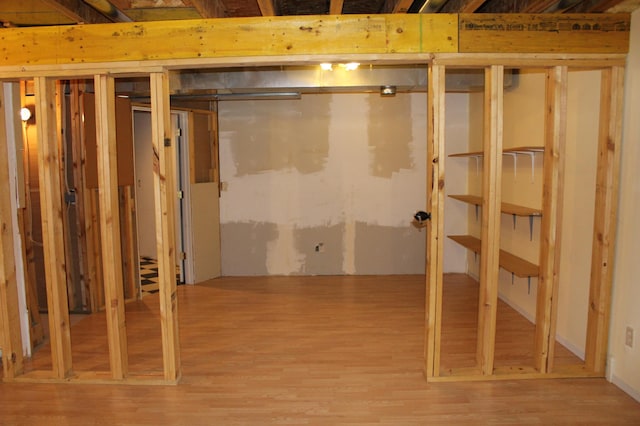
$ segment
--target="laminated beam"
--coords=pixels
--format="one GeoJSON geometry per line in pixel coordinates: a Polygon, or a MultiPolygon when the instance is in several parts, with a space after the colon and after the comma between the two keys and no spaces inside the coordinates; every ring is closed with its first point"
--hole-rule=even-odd
{"type": "Polygon", "coordinates": [[[555,336],[561,247],[562,213],[564,186],[564,171],[567,113],[568,71],[566,66],[558,66],[546,70],[545,147],[544,154],[543,213],[541,221],[540,265],[537,295],[534,364],[538,372],[545,373],[552,371],[555,340],[555,336]]]}
{"type": "Polygon", "coordinates": [[[498,295],[499,252],[500,242],[502,149],[503,129],[503,91],[504,67],[495,65],[485,69],[483,158],[482,207],[480,280],[478,311],[477,362],[482,375],[493,375],[498,295]]]}
{"type": "Polygon", "coordinates": [[[429,71],[427,98],[427,120],[428,124],[427,145],[427,207],[431,213],[431,220],[427,222],[426,296],[425,341],[425,377],[429,378],[439,376],[442,303],[443,277],[444,221],[445,137],[445,67],[429,64],[429,71]]]}
{"type": "Polygon", "coordinates": [[[176,381],[180,378],[181,370],[180,361],[176,283],[175,234],[174,210],[175,198],[175,186],[173,162],[175,157],[174,143],[171,133],[170,113],[169,80],[168,72],[159,72],[150,74],[153,159],[155,215],[158,264],[158,271],[161,329],[163,353],[164,377],[166,381],[176,381]]]}
{"type": "Polygon", "coordinates": [[[494,52],[513,53],[627,53],[629,45],[630,16],[626,14],[568,15],[554,14],[531,15],[527,14],[459,14],[459,53],[490,53],[494,52]]]}
{"type": "Polygon", "coordinates": [[[38,77],[34,80],[38,139],[38,159],[40,198],[42,209],[42,227],[47,301],[53,374],[56,378],[61,379],[68,377],[72,369],[70,329],[66,282],[66,269],[63,224],[63,212],[61,186],[59,149],[60,143],[59,121],[56,98],[59,94],[56,89],[56,81],[45,77],[38,77]]]}
{"type": "Polygon", "coordinates": [[[124,302],[122,256],[120,233],[119,202],[118,191],[116,122],[115,107],[116,103],[114,77],[98,74],[94,79],[96,112],[96,129],[99,200],[100,214],[99,212],[102,255],[102,263],[109,266],[103,269],[103,275],[105,302],[111,373],[113,379],[122,379],[128,375],[128,360],[124,302]]]}
{"type": "MultiPolygon", "coordinates": [[[[8,150],[10,145],[3,142],[0,146],[0,292],[0,349],[2,349],[2,361],[4,378],[11,379],[23,373],[23,354],[21,334],[18,288],[15,259],[14,240],[16,234],[14,224],[11,198],[9,170],[9,159],[8,150]]],[[[3,85],[0,83],[0,132],[6,136],[5,103],[3,85]]]]}
{"type": "Polygon", "coordinates": [[[624,87],[624,67],[613,67],[602,71],[600,103],[600,117],[598,143],[596,178],[595,211],[592,251],[588,319],[587,324],[587,334],[585,354],[585,364],[588,370],[605,375],[611,303],[611,294],[615,241],[622,131],[622,114],[624,87]]]}
{"type": "Polygon", "coordinates": [[[246,56],[288,56],[316,54],[378,54],[455,52],[457,48],[457,15],[423,15],[393,14],[389,15],[355,15],[235,18],[103,24],[58,27],[20,28],[5,28],[0,36],[4,49],[0,59],[0,67],[12,65],[17,66],[78,64],[109,62],[214,58],[246,56]]]}

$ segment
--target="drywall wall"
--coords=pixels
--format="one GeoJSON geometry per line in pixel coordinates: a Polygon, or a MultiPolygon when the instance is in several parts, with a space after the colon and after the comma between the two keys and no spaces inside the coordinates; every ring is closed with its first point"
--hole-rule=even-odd
{"type": "Polygon", "coordinates": [[[614,268],[612,314],[609,348],[609,378],[640,402],[640,310],[638,306],[640,299],[640,264],[637,257],[640,252],[640,222],[637,215],[640,210],[640,182],[637,171],[640,167],[640,100],[640,90],[640,10],[636,10],[632,15],[631,36],[625,83],[625,98],[619,208],[616,259],[614,268]],[[635,329],[633,347],[625,346],[625,331],[628,326],[635,329]]]}
{"type": "MultiPolygon", "coordinates": [[[[351,94],[306,94],[299,100],[273,100],[221,102],[219,106],[221,180],[225,189],[221,195],[222,275],[357,274],[423,274],[425,265],[425,232],[411,225],[413,213],[426,207],[426,95],[399,93],[395,97],[383,98],[376,94],[351,94]]],[[[450,95],[447,99],[454,107],[465,108],[466,95],[450,95]]],[[[466,136],[464,129],[455,133],[466,136]]]]}

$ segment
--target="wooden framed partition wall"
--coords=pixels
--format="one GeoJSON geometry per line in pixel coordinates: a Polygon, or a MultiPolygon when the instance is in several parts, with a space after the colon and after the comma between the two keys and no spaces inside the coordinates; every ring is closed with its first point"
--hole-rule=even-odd
{"type": "MultiPolygon", "coordinates": [[[[427,275],[425,373],[429,381],[603,375],[607,340],[620,136],[622,78],[629,37],[629,15],[436,15],[401,15],[253,18],[2,29],[5,53],[0,61],[0,78],[6,81],[34,78],[39,134],[43,140],[39,152],[43,206],[48,206],[43,225],[53,370],[24,373],[18,336],[15,267],[11,259],[11,241],[21,231],[14,229],[3,206],[0,296],[4,380],[31,381],[122,383],[176,383],[181,375],[178,325],[178,303],[174,276],[173,205],[168,194],[173,179],[170,125],[170,72],[177,69],[273,65],[314,65],[323,62],[357,61],[368,64],[421,64],[428,68],[428,209],[433,214],[427,233],[427,275]],[[505,67],[538,66],[546,69],[544,244],[537,308],[535,367],[500,371],[493,364],[497,295],[495,277],[499,268],[498,227],[496,222],[500,209],[503,74],[505,67]],[[482,68],[485,73],[484,163],[482,242],[477,368],[441,375],[442,254],[444,209],[445,77],[448,68],[482,68]],[[64,240],[56,231],[62,221],[58,145],[59,132],[56,103],[56,81],[75,78],[93,78],[96,96],[101,245],[104,263],[114,267],[103,268],[110,361],[110,371],[76,372],[73,367],[65,286],[64,240]],[[114,77],[136,75],[150,78],[156,223],[159,271],[163,374],[155,376],[132,375],[128,370],[122,280],[115,160],[114,77]],[[552,367],[550,340],[554,335],[561,208],[562,171],[567,67],[603,68],[600,146],[586,366],[561,370],[552,367]]],[[[9,194],[4,161],[0,163],[1,194],[9,194]]]]}

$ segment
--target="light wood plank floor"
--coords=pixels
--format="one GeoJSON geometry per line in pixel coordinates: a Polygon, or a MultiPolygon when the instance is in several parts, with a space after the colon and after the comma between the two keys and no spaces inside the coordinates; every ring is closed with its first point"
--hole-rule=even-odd
{"type": "MultiPolygon", "coordinates": [[[[640,425],[640,404],[603,379],[539,380],[427,384],[422,376],[424,304],[424,276],[394,276],[390,277],[303,277],[225,278],[194,286],[182,286],[178,289],[183,376],[178,386],[64,385],[9,383],[0,384],[0,424],[5,425],[254,425],[277,424],[287,425],[384,424],[394,425],[561,424],[640,425]]],[[[161,359],[157,294],[126,306],[131,372],[161,372],[161,359]]],[[[94,314],[72,326],[74,367],[77,371],[108,369],[104,314],[94,314]]],[[[474,282],[455,275],[447,278],[450,301],[460,308],[459,323],[473,331],[475,312],[465,312],[454,296],[473,299],[474,282]]],[[[29,364],[30,370],[50,366],[46,345],[29,364]]],[[[526,323],[522,331],[509,328],[504,341],[516,340],[529,333],[526,323]]],[[[513,345],[509,344],[499,353],[506,361],[513,345]]],[[[457,342],[453,347],[466,347],[451,336],[445,340],[457,342]]],[[[519,356],[527,360],[527,350],[518,349],[519,356]]]]}

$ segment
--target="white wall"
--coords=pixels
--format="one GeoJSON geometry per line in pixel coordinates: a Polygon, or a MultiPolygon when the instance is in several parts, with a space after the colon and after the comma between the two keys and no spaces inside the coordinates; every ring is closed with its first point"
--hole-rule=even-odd
{"type": "MultiPolygon", "coordinates": [[[[425,232],[411,226],[413,213],[426,207],[426,93],[400,93],[389,99],[375,94],[331,94],[303,95],[301,100],[280,101],[239,101],[219,103],[221,181],[226,188],[221,198],[222,275],[353,274],[424,274],[425,232]],[[320,252],[314,249],[322,242],[320,252]]],[[[452,109],[464,108],[465,95],[447,96],[452,109]]],[[[466,137],[463,118],[451,130],[452,135],[466,137]]]]}
{"type": "Polygon", "coordinates": [[[639,259],[640,247],[640,222],[638,214],[640,210],[640,180],[637,173],[640,167],[640,10],[636,10],[632,15],[631,38],[626,73],[622,155],[618,228],[613,284],[612,316],[609,349],[609,378],[616,384],[640,401],[640,265],[639,259]],[[633,327],[635,332],[633,349],[625,346],[625,330],[627,326],[633,327]]]}

